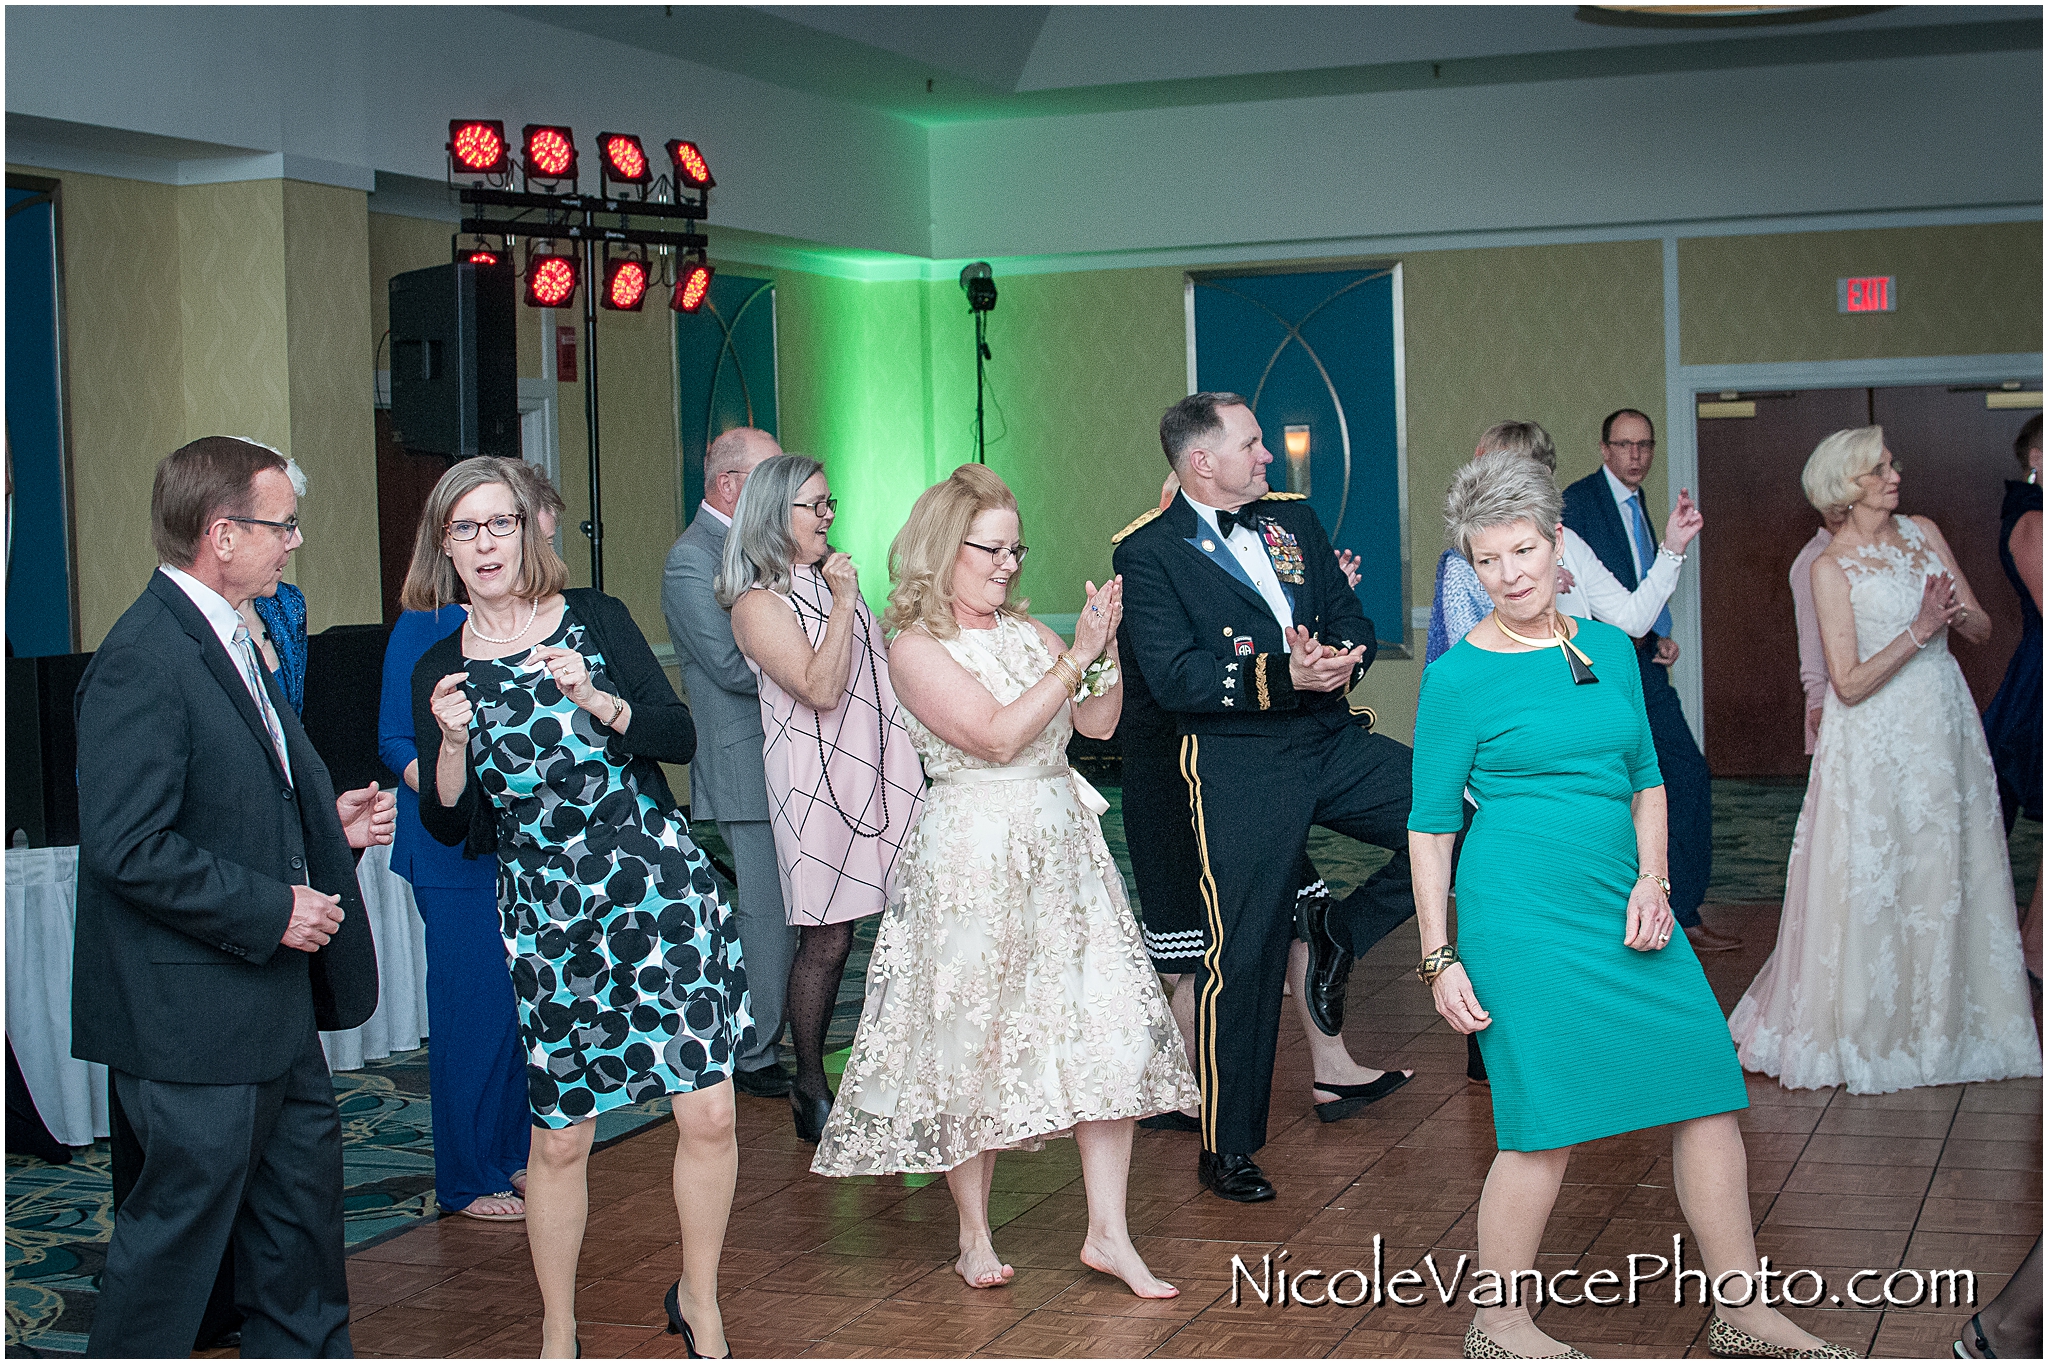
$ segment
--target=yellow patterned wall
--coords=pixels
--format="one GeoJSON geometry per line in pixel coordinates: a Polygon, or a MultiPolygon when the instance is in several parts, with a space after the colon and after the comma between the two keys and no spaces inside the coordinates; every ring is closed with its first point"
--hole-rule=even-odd
{"type": "Polygon", "coordinates": [[[1826,361],[1968,354],[2032,353],[2042,348],[2042,225],[2038,222],[1683,239],[1679,244],[1681,355],[1684,364],[1826,361]],[[1887,274],[1897,280],[1898,307],[1891,313],[1843,314],[1836,311],[1838,278],[1887,274]]]}
{"type": "Polygon", "coordinates": [[[210,434],[251,437],[291,454],[290,399],[283,180],[184,186],[177,191],[179,286],[184,363],[184,412],[187,440],[210,434]]]}
{"type": "Polygon", "coordinates": [[[308,595],[309,629],[316,632],[335,624],[377,623],[382,618],[371,359],[367,198],[362,191],[284,181],[282,191],[290,451],[307,474],[310,492],[299,508],[306,543],[294,556],[295,580],[308,595]]]}

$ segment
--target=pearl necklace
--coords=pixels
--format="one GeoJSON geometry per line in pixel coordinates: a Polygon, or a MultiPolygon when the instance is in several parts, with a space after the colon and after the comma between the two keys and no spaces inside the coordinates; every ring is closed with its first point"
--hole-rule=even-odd
{"type": "Polygon", "coordinates": [[[466,626],[478,639],[495,644],[509,644],[524,636],[531,628],[537,616],[538,606],[538,598],[529,605],[529,613],[525,624],[511,636],[502,638],[491,636],[478,628],[476,610],[473,604],[466,620],[466,626]]]}

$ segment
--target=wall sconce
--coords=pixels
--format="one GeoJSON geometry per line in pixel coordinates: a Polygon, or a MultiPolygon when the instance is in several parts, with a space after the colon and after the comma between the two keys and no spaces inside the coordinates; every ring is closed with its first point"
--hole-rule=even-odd
{"type": "Polygon", "coordinates": [[[1287,491],[1297,493],[1305,497],[1311,495],[1310,454],[1310,427],[1306,425],[1289,425],[1284,428],[1284,447],[1287,459],[1287,491]]]}

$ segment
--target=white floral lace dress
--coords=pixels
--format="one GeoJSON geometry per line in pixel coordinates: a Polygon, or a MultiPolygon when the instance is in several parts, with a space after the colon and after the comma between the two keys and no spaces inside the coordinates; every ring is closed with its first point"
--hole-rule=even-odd
{"type": "MultiPolygon", "coordinates": [[[[868,969],[864,1009],[845,1072],[812,1168],[825,1175],[944,1171],[988,1149],[1036,1148],[1079,1122],[1141,1117],[1197,1103],[1199,1096],[1161,986],[1147,959],[1118,871],[1064,756],[1072,722],[1066,707],[1007,767],[980,761],[941,741],[910,716],[909,727],[932,784],[898,870],[868,969]]],[[[992,631],[964,631],[943,646],[1005,705],[1044,675],[1054,660],[1031,624],[1003,617],[992,631]]]]}
{"type": "MultiPolygon", "coordinates": [[[[1845,1085],[1857,1094],[2041,1074],[1995,778],[1976,707],[1943,632],[1910,658],[1877,693],[1849,707],[1830,688],[1792,851],[1777,945],[1729,1019],[1742,1064],[1798,1089],[1845,1085]]],[[[1895,639],[1918,614],[1924,576],[1942,568],[1917,526],[1902,516],[1893,522],[1907,547],[1864,547],[1839,559],[1849,578],[1860,658],[1866,659],[1895,639]]]]}

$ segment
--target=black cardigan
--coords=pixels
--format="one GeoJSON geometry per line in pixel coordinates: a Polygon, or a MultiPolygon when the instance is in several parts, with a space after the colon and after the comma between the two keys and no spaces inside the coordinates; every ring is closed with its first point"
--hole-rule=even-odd
{"type": "MultiPolygon", "coordinates": [[[[593,589],[570,588],[562,593],[602,657],[609,682],[633,709],[628,732],[610,734],[607,751],[626,756],[640,790],[670,812],[678,808],[659,763],[688,763],[695,753],[696,733],[690,712],[677,695],[623,602],[593,589]]],[[[416,743],[419,754],[419,810],[423,825],[434,838],[447,845],[463,844],[466,859],[495,855],[498,845],[496,823],[488,801],[481,800],[473,758],[465,755],[467,778],[454,806],[443,805],[436,790],[436,772],[442,732],[431,711],[431,693],[442,677],[465,669],[460,629],[432,646],[416,666],[412,680],[416,743]]]]}

